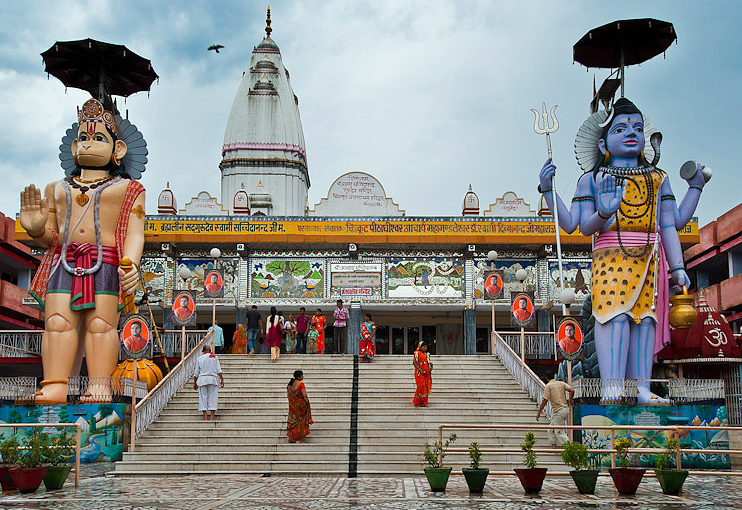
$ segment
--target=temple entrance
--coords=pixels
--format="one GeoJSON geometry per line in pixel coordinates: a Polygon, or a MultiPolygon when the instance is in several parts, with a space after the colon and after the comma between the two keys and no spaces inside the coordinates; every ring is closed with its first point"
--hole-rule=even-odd
{"type": "Polygon", "coordinates": [[[376,351],[377,355],[386,354],[400,355],[413,354],[419,341],[424,340],[429,344],[429,352],[435,354],[435,344],[437,329],[435,325],[386,325],[382,326],[377,326],[376,339],[376,351]]]}

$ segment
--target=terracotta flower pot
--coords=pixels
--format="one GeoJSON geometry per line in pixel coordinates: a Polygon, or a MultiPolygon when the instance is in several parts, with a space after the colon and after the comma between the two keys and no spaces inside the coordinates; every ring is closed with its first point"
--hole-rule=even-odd
{"type": "Polygon", "coordinates": [[[18,489],[22,493],[32,493],[36,491],[40,485],[46,473],[46,467],[25,468],[15,467],[10,470],[10,473],[18,489]]]}
{"type": "Polygon", "coordinates": [[[425,468],[424,470],[432,492],[444,492],[452,469],[451,467],[442,467],[438,468],[425,468]]]}
{"type": "Polygon", "coordinates": [[[466,480],[467,485],[471,493],[482,493],[489,473],[489,469],[485,468],[474,469],[470,468],[462,468],[462,471],[466,480]]]}
{"type": "Polygon", "coordinates": [[[0,484],[3,491],[16,490],[17,488],[9,472],[13,465],[2,465],[0,468],[0,484]]]}
{"type": "Polygon", "coordinates": [[[533,494],[539,493],[542,487],[548,468],[518,468],[514,470],[520,481],[526,493],[533,494]]]}
{"type": "Polygon", "coordinates": [[[62,488],[72,468],[72,464],[63,464],[65,465],[51,466],[47,466],[47,471],[43,481],[47,491],[56,490],[62,488]]]}
{"type": "Polygon", "coordinates": [[[634,495],[636,492],[646,470],[642,468],[610,468],[609,472],[614,482],[616,488],[620,494],[629,495],[634,495]]]}

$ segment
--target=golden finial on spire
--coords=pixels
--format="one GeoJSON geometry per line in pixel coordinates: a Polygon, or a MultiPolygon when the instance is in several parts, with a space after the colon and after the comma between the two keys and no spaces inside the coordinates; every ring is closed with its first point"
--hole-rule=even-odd
{"type": "Polygon", "coordinates": [[[272,31],[271,25],[270,10],[270,6],[268,6],[267,11],[266,26],[265,30],[268,38],[269,37],[272,31]]]}

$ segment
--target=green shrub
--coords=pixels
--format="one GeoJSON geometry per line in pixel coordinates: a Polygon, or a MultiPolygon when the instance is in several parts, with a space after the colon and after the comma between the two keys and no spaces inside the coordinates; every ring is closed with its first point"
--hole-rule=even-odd
{"type": "Polygon", "coordinates": [[[520,446],[525,453],[523,463],[526,468],[534,468],[537,466],[536,453],[532,450],[536,440],[535,434],[531,431],[529,431],[525,434],[524,441],[520,446]]]}
{"type": "Polygon", "coordinates": [[[576,470],[589,469],[589,456],[587,447],[580,442],[567,441],[563,446],[563,448],[560,454],[564,464],[576,470]]]}
{"type": "Polygon", "coordinates": [[[482,453],[479,447],[478,443],[473,441],[469,447],[469,455],[471,459],[471,463],[470,465],[471,469],[478,469],[481,461],[482,453]]]}
{"type": "Polygon", "coordinates": [[[452,433],[449,437],[442,445],[440,441],[435,442],[432,447],[429,443],[425,443],[425,448],[423,453],[423,457],[426,463],[432,468],[438,468],[442,467],[442,462],[445,457],[447,449],[450,443],[455,442],[457,438],[456,434],[452,433]],[[440,453],[440,459],[438,458],[440,453]]]}

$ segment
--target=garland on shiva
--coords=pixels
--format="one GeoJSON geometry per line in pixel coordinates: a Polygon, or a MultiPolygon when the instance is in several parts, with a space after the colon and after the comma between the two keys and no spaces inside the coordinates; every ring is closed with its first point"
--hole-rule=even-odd
{"type": "Polygon", "coordinates": [[[658,167],[661,136],[633,103],[621,97],[607,110],[594,113],[584,122],[577,135],[574,147],[578,162],[584,172],[579,181],[569,209],[552,188],[557,166],[549,158],[541,168],[539,188],[552,212],[556,201],[560,228],[570,234],[579,227],[582,234],[595,237],[592,259],[591,288],[592,312],[595,319],[595,344],[601,376],[603,401],[607,402],[607,396],[622,394],[623,379],[638,379],[639,403],[667,403],[649,390],[649,381],[655,356],[670,340],[668,315],[669,303],[669,277],[676,291],[690,283],[684,268],[683,255],[677,231],[683,228],[694,214],[705,180],[700,163],[687,180],[689,187],[681,203],[677,204],[666,173],[658,167]]]}

